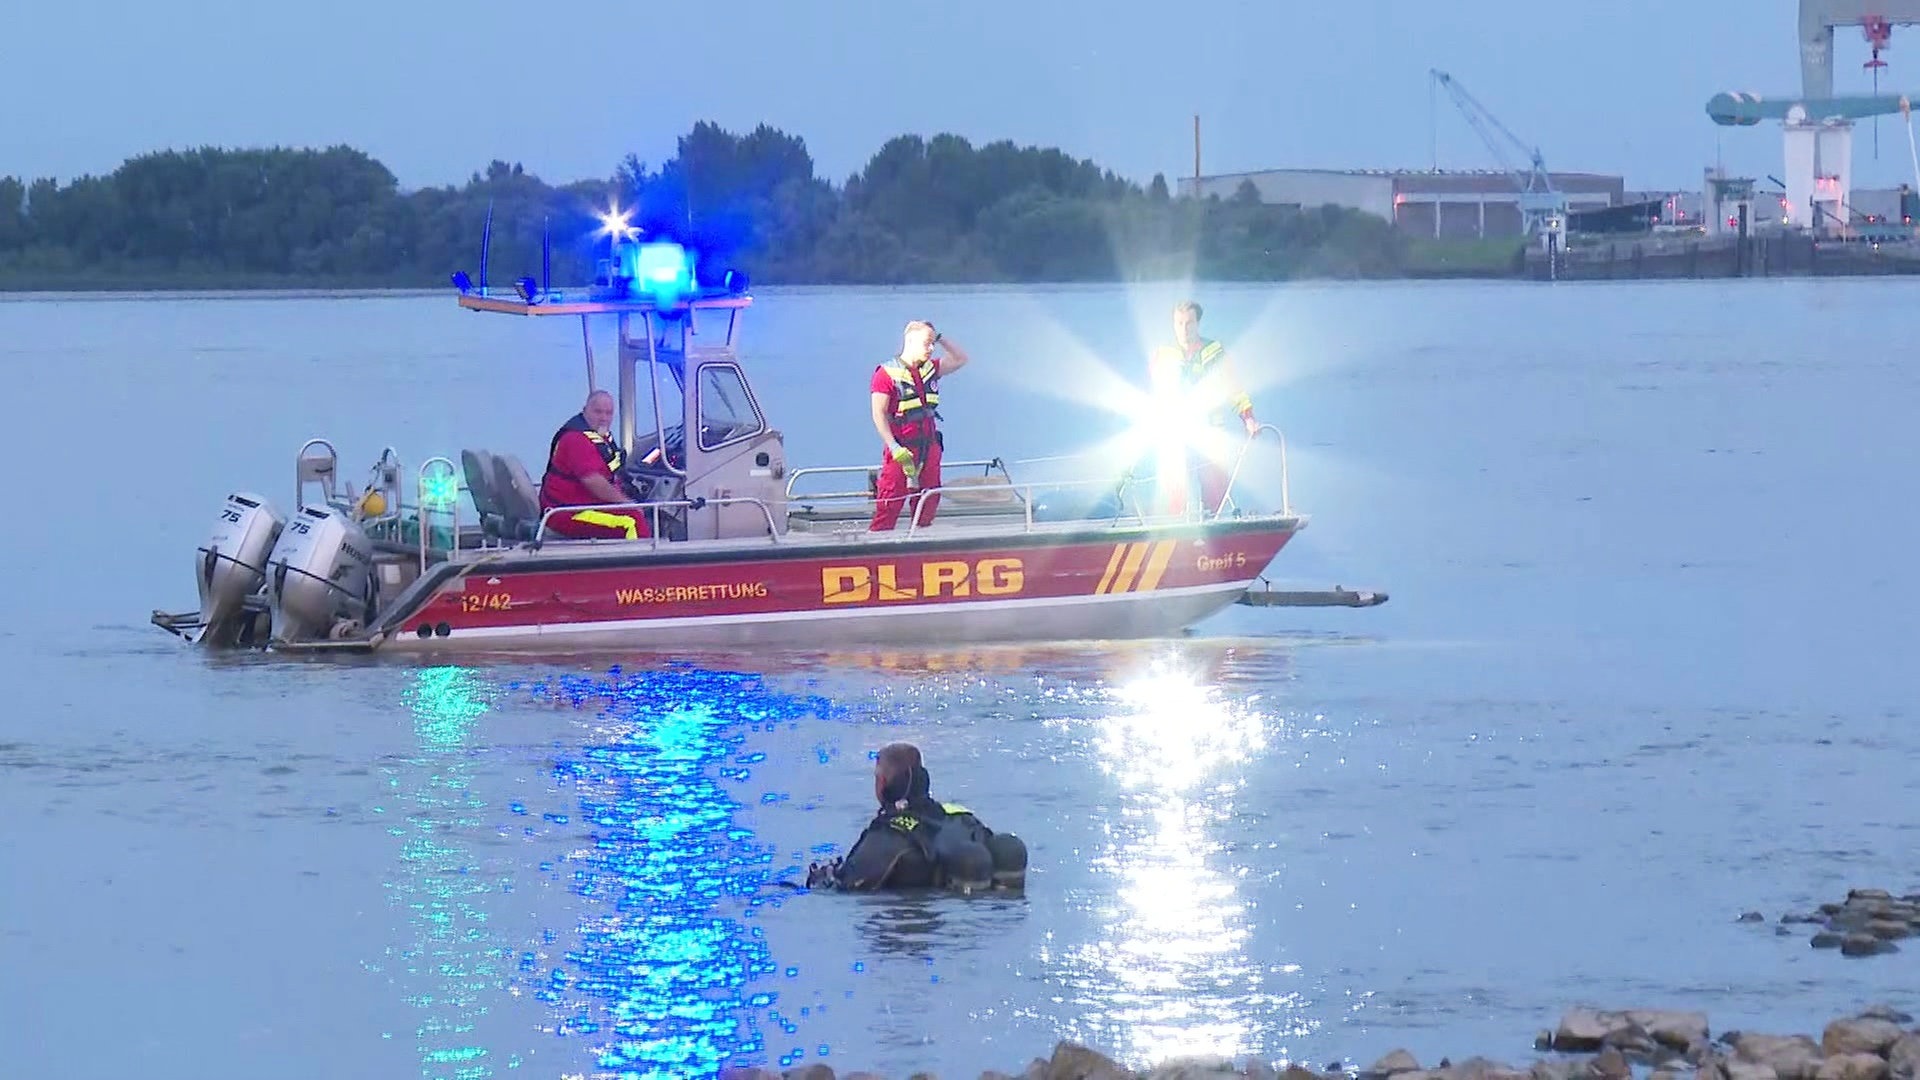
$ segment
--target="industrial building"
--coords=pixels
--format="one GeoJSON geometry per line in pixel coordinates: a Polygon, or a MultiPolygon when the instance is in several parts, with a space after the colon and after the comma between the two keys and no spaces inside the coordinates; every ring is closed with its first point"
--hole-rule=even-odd
{"type": "MultiPolygon", "coordinates": [[[[1302,208],[1335,205],[1374,214],[1410,232],[1439,238],[1518,237],[1523,235],[1523,217],[1514,173],[1502,170],[1336,170],[1284,169],[1183,178],[1177,182],[1178,195],[1232,198],[1243,184],[1250,184],[1263,203],[1302,208]]],[[[1553,188],[1566,196],[1569,213],[1621,205],[1626,199],[1623,177],[1585,173],[1548,173],[1553,188]]]]}

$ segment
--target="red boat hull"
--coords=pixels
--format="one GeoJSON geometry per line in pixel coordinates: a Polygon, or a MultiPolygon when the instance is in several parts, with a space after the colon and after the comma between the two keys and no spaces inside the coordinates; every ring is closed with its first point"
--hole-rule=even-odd
{"type": "Polygon", "coordinates": [[[1288,518],[1163,528],[906,540],[791,542],[757,548],[699,551],[667,544],[620,555],[596,545],[550,545],[536,554],[513,553],[440,582],[425,603],[388,619],[382,649],[512,648],[518,645],[629,646],[891,644],[1131,638],[1172,634],[1234,602],[1305,523],[1288,518]]]}

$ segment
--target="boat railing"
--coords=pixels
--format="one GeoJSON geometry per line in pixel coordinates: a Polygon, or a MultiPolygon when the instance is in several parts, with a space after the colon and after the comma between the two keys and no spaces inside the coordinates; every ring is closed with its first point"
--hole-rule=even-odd
{"type": "MultiPolygon", "coordinates": [[[[1104,520],[1115,523],[1125,519],[1145,525],[1152,519],[1140,508],[1137,498],[1130,498],[1126,493],[1131,477],[1118,479],[1097,479],[1056,481],[1038,481],[1008,485],[1022,508],[1024,531],[1032,532],[1036,526],[1035,509],[1043,493],[1068,491],[1075,489],[1092,489],[1114,495],[1118,504],[1113,513],[1083,517],[1078,520],[1104,520]],[[1130,515],[1126,508],[1130,502],[1132,507],[1130,515]]],[[[975,485],[945,484],[938,487],[926,489],[911,488],[904,497],[905,505],[902,512],[909,520],[906,536],[911,537],[919,529],[918,508],[922,499],[931,495],[945,495],[954,493],[977,494],[979,490],[975,485]]],[[[1181,520],[1185,515],[1165,515],[1166,520],[1181,520]]]]}
{"type": "Polygon", "coordinates": [[[1283,432],[1275,425],[1261,422],[1242,444],[1237,454],[1219,505],[1214,508],[1214,514],[1220,513],[1231,498],[1234,485],[1245,462],[1246,456],[1262,433],[1272,432],[1279,444],[1280,458],[1281,514],[1290,516],[1292,512],[1290,497],[1286,440],[1283,432]]]}
{"type": "MultiPolygon", "coordinates": [[[[1216,516],[1234,504],[1233,495],[1253,449],[1268,434],[1278,443],[1281,515],[1292,516],[1287,442],[1284,433],[1274,424],[1262,423],[1245,437],[1234,454],[1219,504],[1209,508],[1198,498],[1187,500],[1192,511],[1151,514],[1142,508],[1135,486],[1144,478],[1132,467],[1116,477],[1021,480],[1014,478],[1032,468],[1071,462],[1099,462],[1097,454],[1081,453],[1008,461],[1002,458],[942,462],[943,475],[958,470],[980,469],[1003,480],[989,489],[1006,492],[1008,517],[1017,505],[1029,532],[1036,523],[1036,509],[1043,509],[1044,494],[1091,490],[1110,492],[1121,504],[1112,512],[1093,515],[1101,519],[1158,522],[1198,521],[1204,511],[1216,516]]],[[[878,465],[808,467],[792,473],[787,483],[787,499],[810,504],[859,504],[871,508],[876,494],[869,488],[800,493],[794,483],[803,476],[871,475],[878,465]]],[[[909,502],[930,494],[950,495],[972,501],[984,493],[980,484],[968,482],[944,482],[936,489],[910,489],[905,497],[909,502]]],[[[919,527],[915,521],[909,525],[909,535],[919,527]]]]}
{"type": "MultiPolygon", "coordinates": [[[[879,465],[843,465],[839,466],[815,466],[798,469],[789,474],[786,486],[786,497],[790,500],[819,500],[872,499],[872,492],[864,487],[856,490],[809,493],[795,492],[796,483],[806,476],[870,475],[878,469],[879,465]]],[[[997,470],[1012,484],[1012,478],[1004,461],[997,457],[989,459],[941,461],[942,471],[980,469],[985,476],[997,470]]]]}
{"type": "Polygon", "coordinates": [[[658,511],[682,508],[692,510],[731,505],[752,505],[760,510],[766,522],[769,541],[776,544],[780,542],[780,532],[771,509],[763,499],[749,496],[724,496],[551,507],[542,512],[532,543],[539,544],[551,539],[577,539],[555,533],[550,536],[548,530],[549,521],[556,515],[570,515],[585,511],[648,511],[653,523],[648,537],[629,540],[614,538],[589,538],[594,539],[610,539],[620,543],[637,543],[644,539],[654,548],[658,548],[663,539],[660,534],[658,511]]]}

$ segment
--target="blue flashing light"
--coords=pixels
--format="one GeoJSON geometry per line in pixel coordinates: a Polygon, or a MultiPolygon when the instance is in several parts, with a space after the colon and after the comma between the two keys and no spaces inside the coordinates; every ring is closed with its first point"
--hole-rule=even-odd
{"type": "Polygon", "coordinates": [[[619,254],[621,276],[631,282],[633,290],[650,296],[660,307],[672,307],[696,291],[695,262],[693,255],[678,243],[666,241],[622,245],[619,254]]]}
{"type": "Polygon", "coordinates": [[[450,278],[451,282],[458,291],[463,295],[470,292],[473,284],[470,275],[464,270],[454,271],[450,278]]]}

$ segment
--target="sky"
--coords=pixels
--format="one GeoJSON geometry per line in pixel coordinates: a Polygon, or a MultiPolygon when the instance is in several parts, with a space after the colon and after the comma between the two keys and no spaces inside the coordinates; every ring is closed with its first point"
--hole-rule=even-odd
{"type": "MultiPolygon", "coordinates": [[[[891,136],[912,132],[1060,147],[1138,181],[1193,171],[1193,116],[1200,115],[1202,171],[1209,174],[1276,168],[1427,168],[1469,168],[1499,164],[1444,94],[1431,94],[1429,69],[1446,70],[1555,169],[1624,175],[1628,189],[1696,190],[1716,157],[1738,175],[1781,174],[1779,127],[1719,128],[1705,117],[1704,102],[1719,90],[1797,93],[1796,0],[1350,0],[1319,4],[1279,0],[968,0],[744,0],[681,4],[392,0],[289,4],[242,0],[22,0],[5,16],[0,49],[0,175],[68,179],[107,172],[137,153],[202,146],[355,145],[387,164],[405,188],[461,182],[495,158],[518,162],[550,182],[609,176],[627,152],[657,165],[699,119],[744,133],[762,121],[804,138],[823,177],[841,183],[891,136]]],[[[1886,186],[1915,179],[1904,121],[1882,117],[1876,161],[1870,120],[1855,130],[1855,186],[1886,186]]],[[[1895,29],[1880,86],[1919,88],[1919,37],[1919,27],[1895,29]]],[[[1836,36],[1836,91],[1869,91],[1864,39],[1844,29],[1836,36]]]]}

